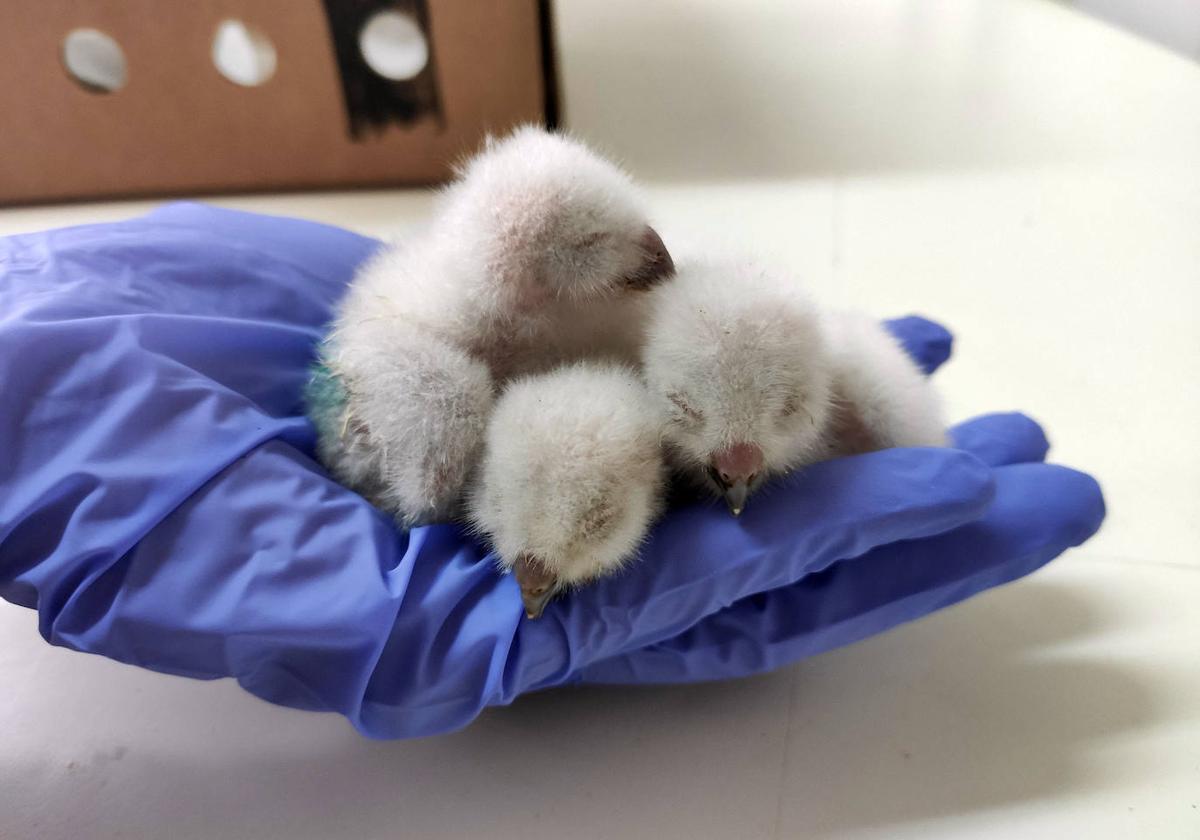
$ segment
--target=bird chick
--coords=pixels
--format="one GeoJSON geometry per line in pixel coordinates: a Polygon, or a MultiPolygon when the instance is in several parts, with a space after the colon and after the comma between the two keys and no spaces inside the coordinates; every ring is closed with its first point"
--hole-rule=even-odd
{"type": "Polygon", "coordinates": [[[319,423],[319,455],[336,476],[397,516],[406,527],[456,517],[468,477],[479,456],[495,389],[508,378],[581,358],[636,358],[645,290],[674,272],[671,257],[648,222],[641,198],[627,174],[575,140],[527,127],[502,140],[490,141],[442,194],[430,225],[399,244],[386,248],[364,265],[352,282],[320,358],[320,367],[340,382],[343,398],[336,412],[314,409],[312,413],[335,421],[319,423]]]}
{"type": "Polygon", "coordinates": [[[643,384],[630,369],[618,365],[581,363],[511,382],[497,403],[490,422],[478,481],[471,494],[471,519],[476,530],[489,539],[501,566],[515,574],[528,618],[538,618],[553,595],[615,571],[633,555],[662,506],[664,472],[658,420],[643,384]]]}
{"type": "Polygon", "coordinates": [[[646,380],[664,418],[664,437],[670,458],[677,469],[724,498],[733,514],[741,514],[748,497],[768,478],[829,457],[891,446],[924,445],[944,441],[943,428],[932,389],[893,340],[865,318],[846,316],[825,319],[794,278],[744,259],[715,259],[682,263],[675,279],[655,291],[643,357],[646,380]]]}

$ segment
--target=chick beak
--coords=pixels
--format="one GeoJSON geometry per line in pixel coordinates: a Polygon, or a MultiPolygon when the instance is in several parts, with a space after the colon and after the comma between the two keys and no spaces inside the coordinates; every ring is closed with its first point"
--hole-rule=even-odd
{"type": "Polygon", "coordinates": [[[520,587],[522,600],[527,618],[536,619],[541,616],[546,606],[559,591],[560,585],[556,576],[543,564],[529,554],[521,554],[513,565],[513,573],[520,587]]]}
{"type": "Polygon", "coordinates": [[[640,244],[645,258],[639,269],[627,278],[627,287],[634,289],[648,289],[673,275],[676,267],[671,256],[658,233],[651,227],[647,226],[642,235],[640,244]]]}
{"type": "Polygon", "coordinates": [[[540,618],[546,606],[557,592],[557,587],[547,587],[538,591],[532,591],[522,588],[522,599],[526,617],[531,620],[540,618]]]}
{"type": "Polygon", "coordinates": [[[739,516],[744,508],[749,490],[746,480],[740,480],[734,482],[724,489],[724,498],[731,513],[735,516],[739,516]]]}
{"type": "Polygon", "coordinates": [[[752,488],[756,486],[764,467],[764,455],[761,447],[751,443],[736,443],[729,447],[714,453],[708,468],[708,474],[725,499],[729,509],[734,516],[739,516],[745,507],[748,496],[752,488]]]}

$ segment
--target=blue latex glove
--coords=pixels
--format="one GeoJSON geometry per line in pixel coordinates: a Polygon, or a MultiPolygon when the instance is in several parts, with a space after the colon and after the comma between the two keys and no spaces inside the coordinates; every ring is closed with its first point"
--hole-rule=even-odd
{"type": "MultiPolygon", "coordinates": [[[[1047,448],[1040,428],[1020,415],[992,415],[956,429],[957,449],[893,450],[819,464],[785,480],[736,520],[715,504],[674,509],[655,530],[640,564],[553,604],[539,621],[524,620],[517,585],[496,573],[489,556],[457,527],[435,526],[402,533],[358,496],[333,483],[311,459],[314,431],[302,414],[301,394],[315,343],[356,266],[378,243],[313,223],[174,204],[140,220],[0,239],[0,596],[38,610],[41,633],[51,642],[160,671],[202,678],[233,677],[258,696],[289,706],[341,712],[370,737],[420,736],[462,727],[488,705],[508,702],[524,691],[577,681],[654,682],[719,679],[758,671],[867,636],[1026,573],[1093,534],[1105,514],[1099,488],[1087,475],[1039,463],[1047,448]]],[[[927,371],[949,356],[949,333],[920,318],[890,324],[927,371]]]]}

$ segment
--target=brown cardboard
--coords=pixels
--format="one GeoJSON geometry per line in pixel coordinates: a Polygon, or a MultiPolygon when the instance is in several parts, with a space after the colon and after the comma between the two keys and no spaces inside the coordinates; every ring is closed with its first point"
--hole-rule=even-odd
{"type": "Polygon", "coordinates": [[[555,105],[547,3],[536,0],[425,0],[440,114],[352,136],[325,5],[319,0],[42,0],[0,4],[4,49],[0,51],[0,204],[90,197],[429,183],[445,178],[453,161],[477,146],[484,131],[501,132],[519,122],[553,122],[555,105]],[[212,38],[220,21],[236,18],[267,33],[279,55],[275,76],[259,87],[240,87],[221,76],[211,60],[212,38]],[[97,28],[119,41],[128,65],[128,84],[114,93],[87,92],[68,75],[62,64],[62,40],[70,30],[81,27],[97,28]]]}

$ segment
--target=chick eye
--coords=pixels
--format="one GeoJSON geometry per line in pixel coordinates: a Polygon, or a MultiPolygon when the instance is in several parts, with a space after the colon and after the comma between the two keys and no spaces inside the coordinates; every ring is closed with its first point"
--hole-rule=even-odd
{"type": "Polygon", "coordinates": [[[699,422],[703,420],[703,413],[690,404],[685,396],[678,392],[672,392],[667,395],[668,399],[678,411],[676,418],[681,421],[686,421],[699,422]]]}
{"type": "Polygon", "coordinates": [[[577,248],[582,249],[589,249],[597,246],[608,238],[608,234],[601,232],[594,232],[580,239],[575,243],[577,248]]]}
{"type": "Polygon", "coordinates": [[[530,594],[535,597],[543,595],[546,591],[547,587],[545,586],[539,586],[530,590],[530,594]]]}
{"type": "Polygon", "coordinates": [[[801,407],[801,402],[799,396],[795,394],[789,394],[784,401],[780,414],[783,417],[791,417],[800,411],[801,407]]]}

